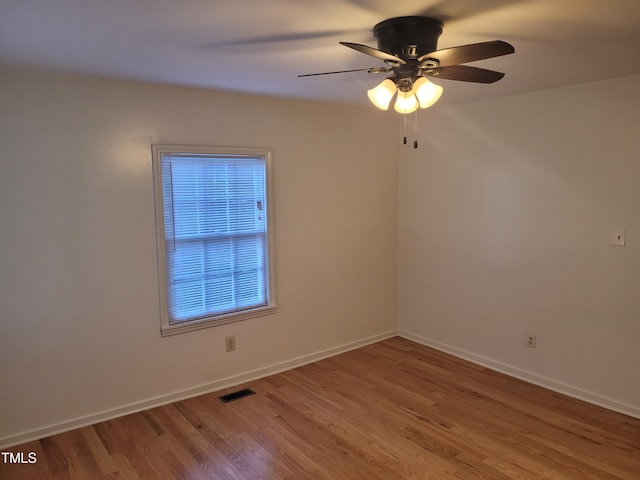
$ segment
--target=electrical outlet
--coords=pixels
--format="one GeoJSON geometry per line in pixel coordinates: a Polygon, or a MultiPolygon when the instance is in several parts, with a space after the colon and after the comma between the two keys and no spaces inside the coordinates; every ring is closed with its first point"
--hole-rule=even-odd
{"type": "Polygon", "coordinates": [[[536,346],[536,335],[530,334],[528,334],[527,337],[527,347],[531,348],[535,348],[536,346]]]}
{"type": "Polygon", "coordinates": [[[228,352],[235,351],[236,347],[235,340],[235,336],[225,337],[226,352],[228,352]]]}

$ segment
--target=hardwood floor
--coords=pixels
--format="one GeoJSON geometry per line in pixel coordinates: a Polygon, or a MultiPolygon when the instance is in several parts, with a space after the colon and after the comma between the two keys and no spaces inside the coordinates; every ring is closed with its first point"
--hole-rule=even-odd
{"type": "Polygon", "coordinates": [[[216,396],[236,389],[202,396],[109,421],[8,449],[12,452],[36,452],[37,462],[33,464],[0,464],[0,479],[293,479],[330,480],[343,479],[392,480],[397,479],[478,480],[546,479],[563,480],[614,479],[636,480],[640,479],[640,421],[537,387],[398,337],[248,384],[257,394],[223,405],[216,396]]]}

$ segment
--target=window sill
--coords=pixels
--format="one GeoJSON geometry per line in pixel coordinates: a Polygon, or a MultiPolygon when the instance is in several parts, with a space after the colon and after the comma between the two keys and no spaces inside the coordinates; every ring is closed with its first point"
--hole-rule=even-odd
{"type": "Polygon", "coordinates": [[[277,305],[270,305],[241,312],[236,312],[200,320],[189,321],[168,325],[162,325],[161,334],[164,337],[222,325],[273,314],[275,313],[277,305]]]}

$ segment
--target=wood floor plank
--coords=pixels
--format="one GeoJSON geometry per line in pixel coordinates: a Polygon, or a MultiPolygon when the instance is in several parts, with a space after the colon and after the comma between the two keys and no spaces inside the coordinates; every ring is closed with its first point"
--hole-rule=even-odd
{"type": "Polygon", "coordinates": [[[8,449],[12,452],[36,452],[37,464],[0,464],[0,479],[52,479],[269,480],[273,479],[316,480],[638,480],[640,476],[640,420],[576,400],[397,337],[237,387],[251,387],[257,394],[224,405],[216,396],[236,389],[209,394],[93,425],[8,449]]]}
{"type": "Polygon", "coordinates": [[[87,445],[101,472],[105,475],[116,473],[118,470],[116,465],[112,458],[107,451],[104,445],[98,436],[94,428],[91,426],[80,429],[80,431],[87,445]]]}

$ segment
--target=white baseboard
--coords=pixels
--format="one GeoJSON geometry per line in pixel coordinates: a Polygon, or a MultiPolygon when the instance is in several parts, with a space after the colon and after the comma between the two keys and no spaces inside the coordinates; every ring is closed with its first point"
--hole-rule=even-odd
{"type": "Polygon", "coordinates": [[[485,367],[548,389],[616,412],[640,419],[640,407],[627,404],[562,382],[515,367],[454,347],[406,331],[400,330],[398,336],[455,356],[485,367]]]}
{"type": "Polygon", "coordinates": [[[103,411],[14,435],[0,438],[0,448],[7,448],[97,423],[163,405],[224,389],[286,371],[380,341],[397,336],[397,331],[394,330],[359,340],[281,362],[240,374],[224,378],[194,387],[103,411]]]}
{"type": "Polygon", "coordinates": [[[636,418],[640,418],[640,407],[627,404],[515,367],[405,331],[391,331],[275,364],[187,389],[129,404],[14,435],[0,438],[0,449],[7,448],[104,421],[182,400],[228,388],[289,370],[396,336],[430,347],[494,370],[545,388],[636,418]]]}

